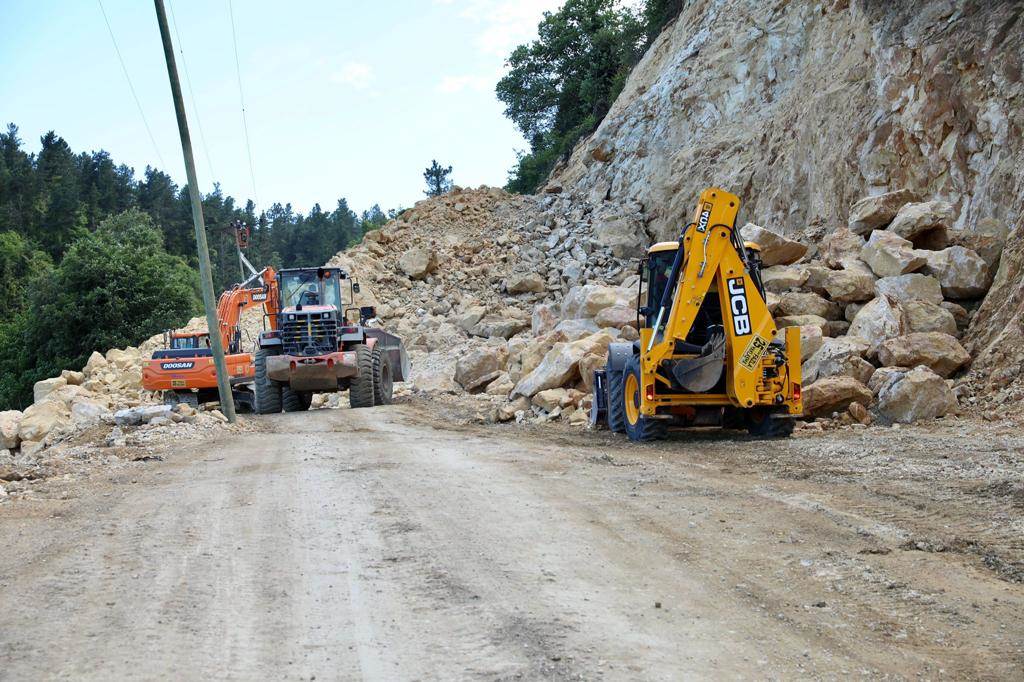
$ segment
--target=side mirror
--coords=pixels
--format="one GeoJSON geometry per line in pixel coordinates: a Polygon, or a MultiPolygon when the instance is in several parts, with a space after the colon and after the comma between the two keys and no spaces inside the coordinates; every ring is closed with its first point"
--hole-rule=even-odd
{"type": "Polygon", "coordinates": [[[365,320],[366,319],[370,319],[376,317],[376,310],[374,306],[364,306],[359,308],[360,317],[365,320]]]}
{"type": "Polygon", "coordinates": [[[650,317],[652,311],[649,306],[642,306],[638,311],[641,316],[645,317],[650,317]]]}
{"type": "Polygon", "coordinates": [[[352,286],[353,292],[357,294],[360,293],[360,286],[358,282],[353,282],[352,286]]]}

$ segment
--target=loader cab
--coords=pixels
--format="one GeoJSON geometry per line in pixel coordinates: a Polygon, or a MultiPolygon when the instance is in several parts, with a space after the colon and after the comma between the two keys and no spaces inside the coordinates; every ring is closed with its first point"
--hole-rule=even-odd
{"type": "Polygon", "coordinates": [[[299,310],[303,307],[314,306],[330,307],[340,311],[344,306],[341,287],[341,280],[346,278],[344,271],[338,268],[308,268],[283,270],[278,275],[282,310],[294,309],[299,310]]]}

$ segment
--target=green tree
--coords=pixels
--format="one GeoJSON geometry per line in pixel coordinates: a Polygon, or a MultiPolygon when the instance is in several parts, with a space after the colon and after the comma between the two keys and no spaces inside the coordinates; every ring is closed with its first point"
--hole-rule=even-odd
{"type": "Polygon", "coordinates": [[[425,193],[428,197],[434,197],[439,196],[451,190],[453,185],[449,178],[452,171],[452,165],[445,168],[440,165],[435,158],[430,167],[426,168],[423,175],[427,185],[425,193]]]}
{"type": "Polygon", "coordinates": [[[29,278],[27,313],[20,315],[0,333],[0,371],[20,370],[18,379],[0,383],[0,404],[23,405],[31,401],[32,384],[37,380],[57,374],[62,368],[83,366],[92,351],[137,344],[162,330],[180,326],[199,311],[198,282],[194,272],[182,259],[165,252],[161,234],[148,215],[134,209],[108,219],[94,232],[83,234],[70,245],[59,265],[51,271],[29,278]]]}

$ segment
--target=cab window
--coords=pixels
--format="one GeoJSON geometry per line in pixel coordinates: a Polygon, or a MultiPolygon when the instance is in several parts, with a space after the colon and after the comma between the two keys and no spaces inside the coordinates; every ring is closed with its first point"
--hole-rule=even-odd
{"type": "Polygon", "coordinates": [[[307,271],[281,274],[281,286],[282,306],[287,307],[317,305],[332,306],[338,309],[342,309],[342,304],[340,292],[340,283],[337,272],[325,273],[323,280],[318,279],[316,271],[307,271]]]}

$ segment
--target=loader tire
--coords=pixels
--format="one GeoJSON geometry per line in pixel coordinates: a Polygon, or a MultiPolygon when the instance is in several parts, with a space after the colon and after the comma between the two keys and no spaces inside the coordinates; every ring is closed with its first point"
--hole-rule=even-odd
{"type": "Polygon", "coordinates": [[[309,409],[312,399],[312,392],[305,392],[295,391],[288,386],[283,386],[281,390],[282,394],[282,404],[284,412],[293,412],[306,411],[309,409]]]}
{"type": "Polygon", "coordinates": [[[622,390],[618,397],[618,401],[622,406],[625,418],[625,431],[631,441],[642,442],[664,439],[667,435],[667,423],[663,420],[653,419],[640,413],[642,384],[639,357],[634,356],[627,361],[623,374],[622,390]]]}
{"type": "Polygon", "coordinates": [[[786,438],[792,435],[795,424],[795,419],[786,417],[780,418],[773,418],[768,410],[762,409],[753,409],[745,411],[744,420],[748,433],[752,436],[760,438],[786,438]]]}
{"type": "Polygon", "coordinates": [[[625,420],[625,403],[621,397],[623,394],[624,372],[612,370],[609,365],[606,370],[607,386],[607,421],[610,431],[617,433],[625,433],[626,429],[625,420]]]}
{"type": "Polygon", "coordinates": [[[387,357],[379,347],[374,347],[372,353],[373,371],[374,405],[388,405],[392,403],[393,397],[393,377],[391,368],[387,357]]]}
{"type": "Polygon", "coordinates": [[[255,379],[254,383],[255,393],[255,410],[257,414],[275,414],[282,411],[282,387],[267,376],[266,360],[270,353],[264,349],[260,349],[256,353],[254,360],[255,370],[255,379]]]}
{"type": "Polygon", "coordinates": [[[349,392],[350,408],[362,408],[374,406],[373,354],[370,348],[363,344],[359,344],[354,347],[356,355],[358,374],[351,379],[349,392]]]}

